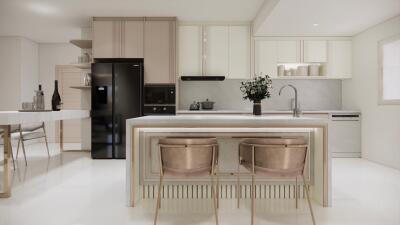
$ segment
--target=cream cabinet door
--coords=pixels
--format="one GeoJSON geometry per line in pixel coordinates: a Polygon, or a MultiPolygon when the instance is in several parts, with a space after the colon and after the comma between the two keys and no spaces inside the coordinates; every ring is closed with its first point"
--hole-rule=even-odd
{"type": "Polygon", "coordinates": [[[277,45],[276,41],[262,40],[257,40],[256,39],[254,48],[255,53],[254,57],[255,63],[255,72],[257,76],[261,73],[264,75],[266,74],[270,76],[271,77],[277,77],[277,45]]]}
{"type": "MultiPolygon", "coordinates": [[[[71,86],[78,86],[82,85],[81,73],[81,69],[71,66],[56,66],[56,76],[59,82],[59,90],[60,96],[62,100],[62,110],[74,110],[81,109],[81,101],[82,99],[81,94],[81,90],[71,88],[71,86]]],[[[65,120],[63,123],[63,137],[65,143],[82,143],[81,135],[82,120],[65,120]]],[[[56,132],[57,136],[60,132],[56,132]]],[[[56,129],[59,129],[58,124],[56,129]]],[[[56,136],[57,140],[60,137],[56,136]]]]}
{"type": "Polygon", "coordinates": [[[121,50],[120,46],[121,40],[120,32],[121,26],[121,22],[117,21],[95,20],[93,23],[93,58],[109,58],[120,57],[120,50],[121,50]]]}
{"type": "Polygon", "coordinates": [[[144,71],[145,83],[174,83],[175,81],[175,34],[175,21],[159,21],[156,20],[152,21],[145,21],[144,36],[144,71]]]}
{"type": "Polygon", "coordinates": [[[205,75],[219,75],[228,76],[229,70],[229,26],[221,26],[215,25],[217,26],[206,26],[205,29],[205,43],[204,41],[205,47],[205,75]]]}
{"type": "Polygon", "coordinates": [[[327,41],[325,40],[305,40],[303,44],[304,57],[303,61],[307,63],[327,62],[327,41]]]}
{"type": "Polygon", "coordinates": [[[202,64],[203,52],[202,50],[203,46],[202,29],[202,25],[180,25],[178,33],[178,43],[179,71],[178,76],[187,75],[202,75],[202,64]]]}
{"type": "Polygon", "coordinates": [[[301,41],[297,40],[284,40],[280,41],[277,41],[277,59],[278,63],[297,63],[301,62],[301,41]]]}
{"type": "Polygon", "coordinates": [[[352,78],[352,42],[345,40],[333,41],[328,41],[328,57],[327,74],[329,77],[346,78],[352,78]]]}
{"type": "Polygon", "coordinates": [[[227,74],[227,78],[238,79],[249,79],[251,74],[250,73],[250,26],[241,25],[243,26],[237,25],[239,26],[229,26],[229,73],[227,74]]]}
{"type": "Polygon", "coordinates": [[[144,26],[144,22],[142,21],[138,21],[126,20],[128,21],[123,21],[122,32],[122,38],[123,36],[122,45],[122,57],[125,58],[143,58],[143,48],[144,26]]]}

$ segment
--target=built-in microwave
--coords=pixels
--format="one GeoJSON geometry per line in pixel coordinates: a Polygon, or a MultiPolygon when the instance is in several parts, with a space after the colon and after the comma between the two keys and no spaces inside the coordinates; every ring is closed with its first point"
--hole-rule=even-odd
{"type": "Polygon", "coordinates": [[[175,114],[175,107],[176,97],[175,84],[149,84],[144,86],[144,115],[156,115],[175,114]]]}

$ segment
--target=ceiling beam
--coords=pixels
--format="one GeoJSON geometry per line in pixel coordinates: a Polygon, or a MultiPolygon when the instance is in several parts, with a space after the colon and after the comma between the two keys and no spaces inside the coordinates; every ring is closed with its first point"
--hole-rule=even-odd
{"type": "Polygon", "coordinates": [[[254,19],[253,20],[252,26],[253,34],[254,35],[258,32],[260,28],[264,23],[274,8],[278,3],[281,0],[264,0],[264,2],[260,9],[258,11],[254,19]]]}

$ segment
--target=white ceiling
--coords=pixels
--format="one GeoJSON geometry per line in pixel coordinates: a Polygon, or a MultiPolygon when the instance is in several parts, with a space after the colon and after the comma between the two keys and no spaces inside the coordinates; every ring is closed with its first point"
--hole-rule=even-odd
{"type": "Polygon", "coordinates": [[[259,8],[262,4],[264,0],[0,0],[0,35],[14,35],[27,37],[38,42],[66,42],[70,39],[76,38],[80,38],[80,27],[84,27],[89,26],[90,17],[95,16],[177,16],[179,20],[190,21],[251,21],[255,16],[259,8]]]}
{"type": "MultiPolygon", "coordinates": [[[[258,29],[254,31],[256,35],[262,36],[266,35],[279,36],[352,36],[374,25],[400,14],[400,0],[279,0],[270,13],[258,29]],[[319,24],[315,27],[313,24],[319,24]]],[[[275,1],[273,0],[265,0],[268,1],[275,1]]]]}
{"type": "MultiPolygon", "coordinates": [[[[71,39],[80,38],[81,28],[89,26],[90,17],[95,16],[177,16],[180,21],[252,21],[263,4],[264,0],[0,0],[0,35],[23,36],[38,42],[66,42],[71,39]]],[[[269,15],[264,15],[259,27],[254,31],[258,35],[293,35],[316,36],[326,35],[341,36],[351,36],[369,27],[396,15],[400,15],[400,0],[265,0],[266,1],[279,1],[272,9],[269,15]],[[318,23],[317,28],[312,25],[318,23]]]]}

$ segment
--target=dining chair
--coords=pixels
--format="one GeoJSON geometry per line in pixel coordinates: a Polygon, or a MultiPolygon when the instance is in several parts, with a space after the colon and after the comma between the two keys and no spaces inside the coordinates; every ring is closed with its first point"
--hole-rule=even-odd
{"type": "Polygon", "coordinates": [[[44,122],[43,122],[39,124],[23,125],[25,126],[20,125],[17,131],[13,132],[13,139],[18,139],[18,144],[17,149],[16,158],[18,158],[20,144],[21,144],[23,152],[25,163],[26,166],[27,164],[26,154],[25,147],[25,141],[37,139],[42,138],[44,138],[48,157],[50,157],[50,156],[47,137],[44,122]]]}
{"type": "Polygon", "coordinates": [[[180,177],[183,178],[205,176],[210,176],[211,180],[211,184],[212,196],[216,225],[218,225],[218,217],[215,186],[214,185],[215,168],[218,162],[218,144],[216,138],[204,137],[172,137],[168,138],[163,138],[159,140],[159,151],[160,173],[156,209],[154,221],[154,225],[157,224],[158,213],[161,206],[161,192],[163,185],[163,180],[164,176],[180,177]]]}
{"type": "MultiPolygon", "coordinates": [[[[296,208],[298,208],[298,192],[297,181],[298,177],[302,178],[304,187],[313,224],[316,225],[315,219],[309,195],[309,188],[304,175],[306,160],[308,153],[308,146],[305,139],[302,137],[279,137],[277,138],[256,138],[244,139],[239,145],[239,164],[246,168],[251,176],[251,224],[254,225],[255,199],[255,189],[254,180],[255,176],[260,176],[272,178],[294,179],[296,183],[295,190],[295,200],[296,208]]],[[[238,185],[237,190],[240,186],[239,179],[239,170],[238,173],[238,185]]]]}

